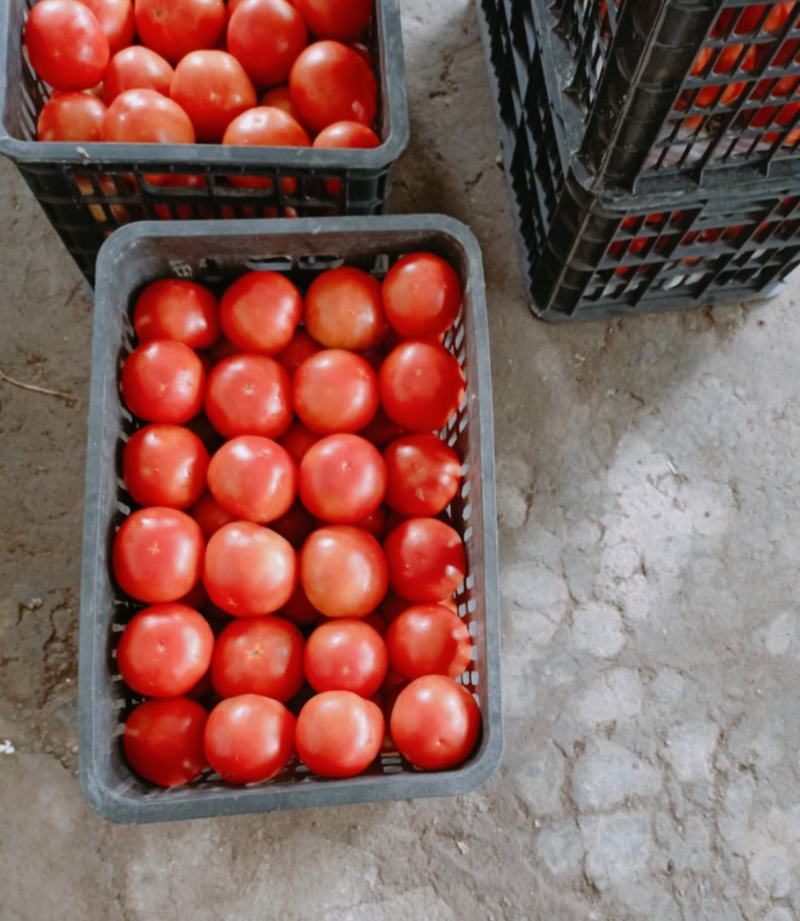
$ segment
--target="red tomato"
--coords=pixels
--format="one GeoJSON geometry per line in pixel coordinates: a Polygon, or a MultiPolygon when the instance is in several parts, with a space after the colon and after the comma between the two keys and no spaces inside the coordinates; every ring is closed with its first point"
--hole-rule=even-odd
{"type": "Polygon", "coordinates": [[[389,418],[412,432],[428,432],[444,427],[460,405],[465,393],[465,383],[462,371],[456,359],[442,347],[423,341],[411,341],[395,348],[385,360],[379,374],[380,402],[389,418]]]}
{"type": "Polygon", "coordinates": [[[356,526],[367,531],[379,540],[383,537],[386,531],[386,526],[387,514],[384,506],[380,505],[375,511],[356,522],[356,526]]]}
{"type": "Polygon", "coordinates": [[[244,784],[271,779],[285,766],[294,753],[295,719],[281,702],[252,693],[225,699],[213,709],[206,724],[204,739],[206,756],[211,767],[227,782],[233,784],[244,784]]]}
{"type": "Polygon", "coordinates": [[[301,500],[310,513],[323,521],[343,524],[355,524],[376,511],[383,500],[387,480],[385,462],[375,447],[358,435],[339,434],[326,437],[310,448],[301,461],[299,473],[299,492],[301,500]]]}
{"type": "Polygon", "coordinates": [[[454,767],[463,762],[473,751],[480,731],[481,719],[479,708],[467,690],[450,678],[438,675],[431,675],[413,680],[398,696],[392,711],[390,723],[390,734],[401,754],[414,766],[423,770],[441,770],[454,767]]]}
{"type": "Polygon", "coordinates": [[[295,421],[279,442],[289,454],[298,466],[308,450],[321,439],[321,436],[313,433],[308,429],[299,421],[295,421]]]}
{"type": "Polygon", "coordinates": [[[345,42],[353,41],[361,36],[368,27],[372,11],[373,0],[293,0],[294,5],[303,18],[310,32],[320,39],[334,39],[345,42]]]}
{"type": "Polygon", "coordinates": [[[254,83],[262,88],[285,82],[295,61],[308,42],[307,32],[302,18],[293,5],[285,0],[240,0],[230,18],[227,34],[228,49],[241,63],[254,83]]]}
{"type": "Polygon", "coordinates": [[[385,335],[387,328],[383,310],[380,282],[366,272],[350,267],[341,267],[324,272],[316,278],[309,288],[304,301],[304,324],[309,335],[323,346],[358,351],[365,351],[378,344],[385,335]]]}
{"type": "Polygon", "coordinates": [[[286,369],[291,376],[305,360],[321,350],[321,348],[304,330],[299,328],[295,332],[289,344],[275,357],[286,369]]]}
{"type": "Polygon", "coordinates": [[[378,756],[383,740],[385,723],[381,710],[376,704],[348,691],[329,691],[312,697],[303,707],[297,721],[295,740],[298,755],[310,770],[323,777],[341,778],[352,777],[364,771],[378,756]]]}
{"type": "Polygon", "coordinates": [[[208,670],[215,639],[211,628],[201,614],[186,605],[172,603],[152,606],[137,613],[125,627],[117,649],[117,664],[123,680],[133,691],[144,696],[160,698],[179,697],[189,692],[208,670]]]}
{"type": "Polygon", "coordinates": [[[399,514],[411,517],[435,517],[443,511],[457,494],[461,481],[461,462],[454,450],[433,434],[419,434],[402,437],[391,443],[384,452],[388,482],[385,502],[399,514]]]}
{"type": "Polygon", "coordinates": [[[256,694],[286,702],[297,694],[304,681],[303,657],[304,639],[298,628],[293,624],[279,617],[270,616],[261,618],[237,619],[228,624],[217,639],[211,660],[211,680],[214,688],[221,697],[228,698],[244,694],[256,694]]]}
{"type": "Polygon", "coordinates": [[[315,520],[303,507],[300,503],[296,502],[285,514],[270,523],[270,528],[282,536],[295,548],[299,548],[305,540],[317,526],[315,520]]]}
{"type": "Polygon", "coordinates": [[[206,541],[224,525],[232,523],[237,520],[221,507],[209,492],[207,493],[187,512],[198,524],[206,541]]]}
{"type": "Polygon", "coordinates": [[[758,55],[757,46],[750,46],[744,54],[745,46],[741,44],[729,45],[722,50],[714,65],[714,73],[721,74],[733,73],[733,70],[747,72],[754,70],[758,63],[758,55]]]}
{"type": "MultiPolygon", "coordinates": [[[[366,149],[379,147],[381,143],[380,139],[371,128],[357,122],[344,121],[332,124],[319,133],[313,143],[313,147],[326,149],[331,148],[355,148],[366,149]]],[[[342,181],[338,179],[327,179],[326,186],[328,195],[335,198],[341,194],[342,186],[342,181]]]]}
{"type": "Polygon", "coordinates": [[[403,257],[391,268],[383,283],[382,294],[387,320],[394,329],[404,337],[425,339],[439,336],[448,330],[454,323],[461,307],[463,295],[460,280],[454,269],[444,260],[437,256],[426,253],[418,253],[403,257]]]}
{"type": "Polygon", "coordinates": [[[212,457],[208,470],[208,487],[217,502],[239,520],[265,523],[275,520],[288,512],[295,500],[297,489],[297,472],[291,457],[280,445],[269,439],[258,436],[240,436],[224,444],[212,457]]]}
{"type": "Polygon", "coordinates": [[[191,120],[198,140],[202,142],[219,142],[231,121],[257,104],[255,89],[240,63],[231,55],[221,50],[199,50],[188,53],[177,65],[170,85],[170,95],[184,110],[191,120]]]}
{"type": "Polygon", "coordinates": [[[206,393],[205,410],[210,422],[219,433],[227,438],[248,434],[259,435],[270,438],[278,438],[286,432],[292,421],[292,401],[290,380],[284,368],[271,358],[253,355],[236,355],[220,362],[210,373],[206,393]]]}
{"type": "Polygon", "coordinates": [[[131,0],[78,0],[84,5],[89,8],[96,18],[109,43],[111,55],[133,44],[135,37],[134,12],[131,0]]]}
{"type": "Polygon", "coordinates": [[[110,57],[109,43],[97,19],[87,6],[75,0],[40,0],[30,11],[25,28],[24,41],[30,63],[37,75],[56,90],[80,90],[94,88],[102,79],[110,57]]]}
{"type": "Polygon", "coordinates": [[[386,593],[388,582],[387,563],[379,543],[365,531],[350,526],[329,526],[315,531],[307,540],[300,552],[300,579],[308,599],[317,610],[329,617],[363,617],[375,610],[386,593]]]}
{"type": "Polygon", "coordinates": [[[197,502],[205,491],[209,455],[200,438],[189,429],[173,425],[153,424],[140,429],[131,436],[123,450],[123,477],[127,488],[136,503],[143,506],[164,506],[183,510],[197,502]]]}
{"type": "Polygon", "coordinates": [[[315,624],[322,619],[321,613],[315,609],[308,599],[302,586],[299,582],[292,596],[282,609],[280,613],[284,616],[289,618],[294,622],[301,625],[310,625],[315,624]]]}
{"type": "Polygon", "coordinates": [[[293,339],[302,315],[302,296],[294,284],[281,273],[268,271],[264,272],[251,272],[242,276],[229,287],[222,299],[220,307],[220,318],[224,334],[233,343],[244,351],[272,356],[281,352],[289,346],[293,339]]]}
{"type": "Polygon", "coordinates": [[[385,541],[384,548],[389,568],[391,586],[395,593],[411,601],[434,603],[450,597],[464,580],[466,573],[466,556],[462,539],[452,527],[436,519],[428,518],[414,518],[403,523],[391,533],[385,541]]]}
{"type": "Polygon", "coordinates": [[[121,374],[121,390],[124,403],[133,414],[146,421],[179,424],[185,423],[196,416],[202,407],[205,382],[205,372],[199,357],[184,344],[171,340],[154,340],[140,346],[131,353],[124,363],[121,374]]]}
{"type": "Polygon", "coordinates": [[[220,528],[210,539],[206,549],[203,573],[203,581],[210,598],[218,607],[237,617],[251,617],[272,613],[280,609],[291,597],[296,581],[295,551],[286,540],[271,530],[249,522],[236,522],[220,528]]]}
{"type": "Polygon", "coordinates": [[[191,591],[199,579],[204,545],[201,531],[196,522],[181,511],[158,506],[135,511],[123,522],[114,540],[112,559],[114,576],[121,589],[136,600],[152,604],[179,600],[191,591]]]}
{"type": "Polygon", "coordinates": [[[264,107],[272,107],[280,109],[289,115],[298,123],[302,124],[299,112],[296,107],[292,104],[288,84],[283,84],[266,91],[260,101],[260,105],[264,107]]]}
{"type": "Polygon", "coordinates": [[[218,339],[220,330],[217,312],[217,300],[210,290],[199,284],[181,279],[170,278],[153,282],[144,288],[137,299],[133,313],[134,330],[141,343],[157,339],[172,339],[183,343],[191,349],[203,349],[211,347],[218,339]]]}
{"type": "Polygon", "coordinates": [[[350,691],[362,697],[369,698],[378,691],[384,679],[388,665],[387,647],[380,634],[370,625],[360,620],[344,618],[325,623],[317,627],[309,637],[305,650],[304,666],[308,681],[317,692],[334,691],[350,691]]]}
{"type": "MultiPolygon", "coordinates": [[[[746,7],[741,13],[735,27],[736,35],[750,34],[760,27],[760,31],[777,32],[782,30],[794,8],[794,2],[786,2],[773,4],[767,14],[767,4],[752,4],[746,7]]],[[[736,12],[730,9],[729,14],[736,12]]]]}
{"type": "MultiPolygon", "coordinates": [[[[310,147],[310,139],[299,123],[280,108],[258,107],[242,114],[229,125],[223,138],[223,144],[233,146],[302,147],[310,147]]],[[[228,178],[234,186],[244,188],[271,188],[273,179],[262,176],[250,176],[232,175],[228,178]]],[[[290,176],[282,181],[282,188],[287,195],[293,194],[296,188],[296,180],[290,176]]]]}
{"type": "Polygon", "coordinates": [[[102,101],[91,95],[80,92],[68,92],[54,91],[41,111],[37,121],[37,140],[48,142],[66,141],[77,142],[97,142],[101,140],[103,123],[106,108],[102,101]]]}
{"type": "Polygon", "coordinates": [[[440,605],[417,605],[408,608],[397,616],[390,625],[386,638],[390,663],[392,670],[407,679],[411,680],[431,674],[444,675],[454,679],[460,676],[471,664],[472,644],[467,626],[456,613],[440,605]]]}
{"type": "Polygon", "coordinates": [[[379,402],[377,376],[367,361],[355,353],[339,349],[329,349],[320,352],[307,359],[295,372],[293,382],[294,409],[301,420],[310,430],[319,434],[327,434],[337,432],[354,433],[365,427],[374,418],[379,402]]]}
{"type": "MultiPolygon", "coordinates": [[[[115,98],[108,108],[103,125],[103,142],[131,143],[194,144],[196,139],[195,132],[189,117],[177,103],[151,89],[130,89],[115,98]]],[[[159,177],[148,177],[149,181],[160,182],[159,177]]]]}
{"type": "Polygon", "coordinates": [[[406,434],[405,429],[394,422],[387,417],[383,410],[379,407],[378,411],[370,424],[360,431],[359,434],[380,448],[381,448],[397,438],[406,434]]]}
{"type": "Polygon", "coordinates": [[[103,98],[108,105],[118,96],[129,89],[150,89],[168,97],[174,71],[172,66],[162,57],[155,52],[143,46],[134,45],[117,52],[110,61],[103,80],[103,98]]]}
{"type": "Polygon", "coordinates": [[[302,121],[317,133],[335,122],[352,121],[372,126],[377,112],[377,84],[371,68],[356,51],[343,44],[333,41],[321,41],[307,47],[296,60],[289,76],[291,100],[301,114],[302,121]]]}
{"type": "MultiPolygon", "coordinates": [[[[380,609],[381,614],[389,624],[404,611],[414,604],[390,592],[385,598],[381,604],[380,609]]],[[[445,602],[440,602],[444,606],[445,602]]]]}
{"type": "Polygon", "coordinates": [[[140,704],[134,709],[126,722],[123,737],[123,746],[127,760],[133,770],[144,779],[163,787],[175,787],[191,782],[205,770],[207,765],[203,744],[207,713],[199,703],[185,698],[150,700],[140,704]]]}
{"type": "Polygon", "coordinates": [[[155,51],[174,64],[191,51],[215,48],[223,34],[226,22],[225,0],[135,0],[135,18],[136,30],[143,44],[155,51]]]}

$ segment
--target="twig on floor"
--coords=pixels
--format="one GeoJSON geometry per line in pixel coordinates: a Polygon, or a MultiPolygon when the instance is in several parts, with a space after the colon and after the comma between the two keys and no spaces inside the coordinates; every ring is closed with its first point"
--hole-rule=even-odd
{"type": "Polygon", "coordinates": [[[0,380],[24,390],[31,392],[53,397],[64,400],[68,405],[73,406],[77,402],[77,398],[73,395],[69,393],[28,383],[23,382],[11,377],[0,369],[0,380]]]}

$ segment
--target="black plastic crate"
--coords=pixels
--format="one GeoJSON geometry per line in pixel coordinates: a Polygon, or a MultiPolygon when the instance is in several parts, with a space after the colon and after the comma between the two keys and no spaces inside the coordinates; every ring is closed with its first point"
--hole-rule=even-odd
{"type": "Polygon", "coordinates": [[[118,227],[131,221],[381,214],[386,209],[390,188],[390,168],[408,144],[409,130],[399,0],[377,0],[368,41],[379,85],[378,132],[383,142],[375,149],[251,148],[216,145],[152,145],[41,143],[35,140],[37,114],[49,94],[47,87],[34,75],[21,48],[25,15],[35,0],[5,0],[0,6],[0,153],[14,161],[88,281],[93,282],[97,252],[105,239],[118,227]],[[234,174],[272,178],[269,189],[234,188],[226,178],[234,174]],[[192,185],[153,184],[147,175],[188,177],[192,185]]]}
{"type": "Polygon", "coordinates": [[[94,321],[81,592],[80,667],[80,778],[87,799],[101,814],[115,821],[142,822],[382,800],[460,794],[476,788],[497,769],[503,745],[500,699],[498,573],[491,382],[487,322],[481,254],[476,240],[462,224],[436,216],[173,223],[141,222],[119,230],[103,247],[99,256],[94,321]],[[156,278],[176,276],[222,287],[244,271],[269,269],[286,272],[303,290],[320,271],[346,261],[382,277],[398,255],[420,250],[436,252],[449,261],[460,275],[465,294],[463,310],[444,343],[460,361],[467,379],[467,396],[443,435],[464,461],[464,481],[447,514],[466,542],[468,573],[455,598],[459,615],[466,621],[478,656],[460,681],[478,698],[484,727],[478,749],[462,767],[438,773],[420,773],[405,763],[397,753],[382,754],[366,774],[350,780],[327,780],[310,775],[295,759],[276,780],[243,788],[227,786],[209,772],[188,787],[162,790],[137,779],[123,759],[120,737],[124,720],[137,699],[118,676],[113,650],[123,625],[141,605],[134,604],[117,590],[109,570],[114,533],[134,503],[124,490],[119,460],[123,443],[137,426],[118,398],[119,366],[134,347],[134,336],[129,314],[137,290],[156,278]]]}

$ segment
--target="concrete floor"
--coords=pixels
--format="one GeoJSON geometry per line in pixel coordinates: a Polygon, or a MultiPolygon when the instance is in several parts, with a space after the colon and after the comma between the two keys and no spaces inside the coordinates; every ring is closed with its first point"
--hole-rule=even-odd
{"type": "Polygon", "coordinates": [[[136,828],[109,826],[84,804],[76,778],[76,651],[90,302],[81,278],[10,164],[1,164],[3,285],[0,371],[74,395],[72,402],[26,392],[0,381],[0,504],[4,550],[0,563],[0,903],[1,921],[144,921],[148,919],[332,921],[481,921],[485,919],[561,921],[789,921],[800,916],[800,607],[798,603],[800,398],[798,287],[769,304],[556,329],[533,321],[524,304],[476,19],[470,0],[405,0],[404,11],[414,141],[398,172],[396,211],[444,211],[470,223],[484,246],[493,347],[502,562],[506,752],[502,770],[482,791],[469,797],[136,828]]]}

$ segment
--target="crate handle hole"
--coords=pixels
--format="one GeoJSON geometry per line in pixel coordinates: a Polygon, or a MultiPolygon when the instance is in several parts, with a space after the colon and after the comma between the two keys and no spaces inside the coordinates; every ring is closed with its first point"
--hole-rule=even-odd
{"type": "Polygon", "coordinates": [[[246,267],[252,271],[285,271],[293,268],[293,258],[288,255],[270,255],[261,257],[252,257],[247,260],[246,267]]]}

